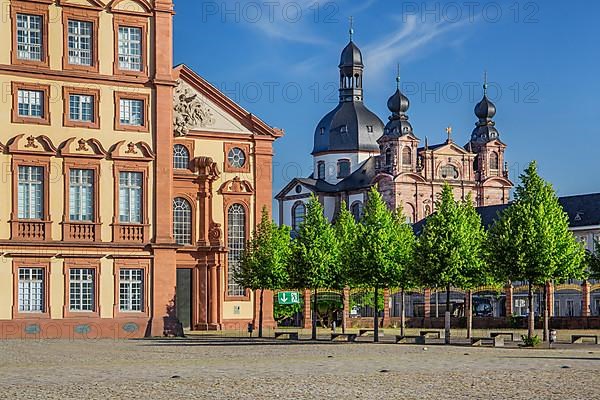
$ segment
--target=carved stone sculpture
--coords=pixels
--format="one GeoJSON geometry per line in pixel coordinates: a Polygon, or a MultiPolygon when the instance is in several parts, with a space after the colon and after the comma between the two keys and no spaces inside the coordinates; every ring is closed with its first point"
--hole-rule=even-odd
{"type": "Polygon", "coordinates": [[[191,87],[182,81],[178,81],[178,84],[174,92],[174,134],[179,137],[187,135],[191,129],[214,125],[214,118],[212,112],[200,98],[198,94],[193,91],[191,87]]]}

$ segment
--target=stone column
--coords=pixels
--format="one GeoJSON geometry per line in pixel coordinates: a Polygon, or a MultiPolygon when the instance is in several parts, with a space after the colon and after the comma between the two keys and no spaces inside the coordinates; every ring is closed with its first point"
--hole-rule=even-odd
{"type": "Polygon", "coordinates": [[[547,308],[549,317],[554,317],[554,294],[555,296],[554,289],[554,284],[551,282],[547,282],[546,287],[546,296],[547,308]]]}
{"type": "Polygon", "coordinates": [[[347,286],[343,291],[343,300],[344,304],[343,317],[343,324],[342,328],[343,330],[347,329],[348,325],[349,325],[350,305],[350,290],[347,286]]]}
{"type": "Polygon", "coordinates": [[[209,281],[209,291],[208,324],[208,330],[219,330],[219,310],[218,287],[218,280],[217,265],[210,265],[208,269],[209,281]]]}
{"type": "Polygon", "coordinates": [[[390,293],[389,289],[384,289],[383,297],[384,299],[384,312],[383,316],[384,320],[384,324],[387,323],[389,324],[390,314],[391,316],[390,309],[390,293]]]}
{"type": "Polygon", "coordinates": [[[424,290],[424,317],[426,318],[430,318],[431,314],[430,309],[431,289],[428,288],[424,290]]]}
{"type": "Polygon", "coordinates": [[[303,315],[304,319],[303,326],[304,329],[310,329],[312,326],[311,302],[311,292],[308,288],[304,292],[304,306],[303,315]]]}
{"type": "Polygon", "coordinates": [[[513,291],[514,289],[512,284],[508,284],[505,288],[505,293],[506,299],[505,304],[506,316],[510,318],[513,314],[513,291]]]}
{"type": "Polygon", "coordinates": [[[589,317],[590,315],[591,293],[590,288],[591,290],[591,286],[589,282],[587,280],[583,282],[582,287],[582,294],[583,298],[582,307],[582,311],[581,316],[585,317],[589,317]]]}

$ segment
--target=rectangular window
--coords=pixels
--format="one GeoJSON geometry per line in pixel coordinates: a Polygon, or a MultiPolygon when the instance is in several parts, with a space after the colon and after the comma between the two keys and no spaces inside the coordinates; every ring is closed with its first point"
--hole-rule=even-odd
{"type": "Polygon", "coordinates": [[[120,99],[120,122],[122,125],[137,126],[144,126],[144,100],[120,99]]]}
{"type": "Polygon", "coordinates": [[[70,94],[69,97],[69,116],[70,120],[74,121],[85,122],[94,122],[94,97],[89,95],[70,94]]]}
{"type": "Polygon", "coordinates": [[[143,174],[139,172],[120,172],[119,181],[119,219],[121,223],[133,223],[140,224],[142,220],[142,213],[141,209],[142,201],[142,184],[143,174]]]}
{"type": "Polygon", "coordinates": [[[75,169],[71,169],[69,177],[69,213],[71,221],[79,221],[92,222],[94,219],[94,170],[75,169]]]}
{"type": "Polygon", "coordinates": [[[95,311],[95,284],[94,280],[95,274],[95,269],[69,269],[69,301],[70,311],[83,312],[91,312],[95,311]]]}
{"type": "Polygon", "coordinates": [[[43,179],[44,171],[43,167],[33,166],[18,166],[18,219],[43,219],[43,179]]]}
{"type": "Polygon", "coordinates": [[[44,91],[31,90],[19,89],[18,92],[18,114],[20,117],[39,118],[43,118],[44,114],[44,91]]]}
{"type": "Polygon", "coordinates": [[[18,306],[19,312],[23,312],[40,313],[44,312],[44,269],[40,268],[18,268],[18,306]]]}
{"type": "Polygon", "coordinates": [[[141,312],[143,309],[143,269],[121,269],[119,275],[119,308],[121,312],[141,312]]]}
{"type": "Polygon", "coordinates": [[[69,64],[88,66],[92,66],[92,41],[93,23],[86,21],[68,20],[68,60],[69,64]]]}
{"type": "Polygon", "coordinates": [[[21,60],[36,61],[42,61],[42,17],[43,16],[17,13],[16,15],[17,29],[17,58],[21,60]]]}
{"type": "Polygon", "coordinates": [[[118,29],[118,54],[119,68],[123,70],[138,71],[142,71],[142,29],[137,27],[132,27],[120,26],[118,29]]]}

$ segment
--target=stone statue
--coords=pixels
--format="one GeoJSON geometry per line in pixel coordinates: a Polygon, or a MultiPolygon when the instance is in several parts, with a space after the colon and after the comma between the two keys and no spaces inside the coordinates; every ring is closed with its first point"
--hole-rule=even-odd
{"type": "Polygon", "coordinates": [[[198,94],[193,91],[186,83],[179,81],[175,90],[174,97],[174,132],[175,136],[186,136],[192,128],[209,126],[214,124],[213,114],[200,99],[198,94]]]}

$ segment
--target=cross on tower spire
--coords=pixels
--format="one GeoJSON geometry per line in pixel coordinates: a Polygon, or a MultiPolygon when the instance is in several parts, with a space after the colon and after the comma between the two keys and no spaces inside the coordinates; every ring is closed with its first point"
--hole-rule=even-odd
{"type": "Polygon", "coordinates": [[[353,23],[353,16],[350,16],[349,19],[349,33],[350,41],[354,40],[353,39],[354,32],[353,23]]]}
{"type": "Polygon", "coordinates": [[[398,62],[397,67],[397,73],[396,77],[397,89],[400,89],[400,84],[401,80],[400,73],[400,65],[398,62]]]}
{"type": "Polygon", "coordinates": [[[487,96],[488,82],[487,74],[487,70],[485,71],[484,72],[484,82],[483,86],[484,92],[484,96],[487,96]]]}

